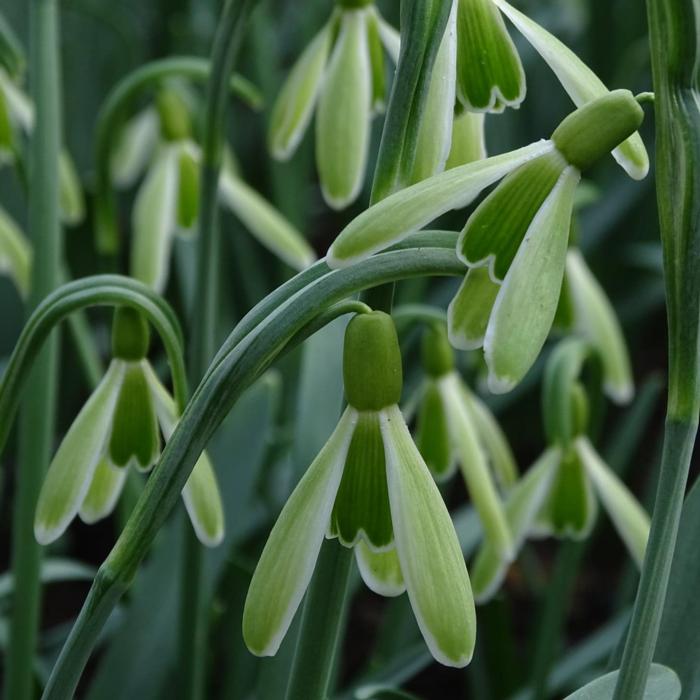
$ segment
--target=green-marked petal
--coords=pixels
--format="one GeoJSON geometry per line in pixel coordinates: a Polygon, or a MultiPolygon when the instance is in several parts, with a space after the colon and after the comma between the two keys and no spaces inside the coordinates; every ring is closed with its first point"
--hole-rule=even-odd
{"type": "Polygon", "coordinates": [[[178,172],[177,223],[180,235],[184,232],[192,232],[197,221],[199,210],[200,176],[199,153],[197,148],[189,148],[185,145],[180,151],[178,157],[178,172]]]}
{"type": "Polygon", "coordinates": [[[406,590],[397,553],[395,547],[381,552],[374,552],[361,540],[355,548],[356,558],[359,570],[364,582],[373,592],[386,597],[394,597],[402,594],[406,590]]]}
{"type": "Polygon", "coordinates": [[[384,52],[379,25],[379,20],[376,12],[367,12],[367,37],[372,75],[371,81],[372,87],[372,111],[374,114],[383,112],[385,108],[386,94],[387,89],[386,80],[386,72],[384,52]]]}
{"type": "Polygon", "coordinates": [[[448,478],[454,474],[457,465],[449,435],[447,416],[444,403],[436,382],[431,378],[426,381],[419,407],[416,428],[416,444],[426,464],[436,480],[440,481],[448,478]]]}
{"type": "Polygon", "coordinates": [[[430,81],[424,114],[419,131],[413,168],[409,183],[416,183],[444,170],[451,146],[454,113],[457,45],[456,40],[456,4],[454,4],[435,61],[430,81]]]}
{"type": "Polygon", "coordinates": [[[93,475],[102,455],[108,437],[114,411],[125,370],[124,362],[113,361],[102,380],[81,410],[66,434],[49,468],[39,496],[34,525],[35,537],[40,544],[48,544],[60,536],[78,512],[89,489],[93,475]]]}
{"type": "Polygon", "coordinates": [[[358,414],[353,409],[347,409],[331,437],[309,468],[289,498],[271,532],[252,578],[243,613],[243,637],[250,651],[258,656],[270,656],[276,653],[308,586],[328,524],[358,414]]]}
{"type": "Polygon", "coordinates": [[[333,208],[340,209],[352,202],[358,195],[364,179],[369,142],[371,107],[372,98],[371,69],[366,27],[366,10],[345,10],[341,16],[341,24],[338,37],[329,62],[319,100],[316,122],[316,159],[322,191],[326,202],[333,208]]]}
{"type": "Polygon", "coordinates": [[[451,438],[458,456],[458,461],[467,486],[468,491],[482,524],[486,539],[492,541],[496,549],[503,558],[510,560],[514,557],[513,540],[500,497],[497,491],[469,411],[465,403],[460,377],[453,372],[438,380],[449,422],[451,438]]]}
{"type": "Polygon", "coordinates": [[[112,430],[109,442],[109,456],[112,463],[118,467],[133,466],[144,471],[150,469],[156,461],[160,452],[160,435],[154,401],[146,371],[149,364],[147,360],[136,362],[127,362],[119,395],[114,411],[112,430]]]}
{"type": "Polygon", "coordinates": [[[72,159],[67,151],[63,150],[60,155],[59,164],[59,188],[61,215],[62,221],[69,226],[78,225],[85,217],[85,205],[81,183],[72,159]]]}
{"type": "Polygon", "coordinates": [[[596,518],[598,509],[597,503],[590,480],[578,452],[572,449],[562,454],[548,497],[531,529],[533,535],[551,535],[576,539],[583,539],[589,534],[596,518]]]}
{"type": "Polygon", "coordinates": [[[217,480],[210,461],[206,452],[201,455],[188,479],[182,492],[182,497],[193,527],[198,538],[205,546],[214,547],[222,542],[224,535],[224,521],[223,506],[217,480]]]}
{"type": "Polygon", "coordinates": [[[524,71],[517,51],[500,13],[490,0],[459,0],[458,21],[458,63],[457,84],[460,101],[471,111],[481,111],[502,112],[505,106],[518,107],[525,97],[526,83],[524,71]]]}
{"type": "Polygon", "coordinates": [[[496,419],[484,402],[468,389],[465,384],[461,384],[462,391],[466,406],[470,414],[478,435],[479,441],[486,453],[491,467],[502,490],[507,490],[517,482],[518,476],[518,469],[512,452],[506,437],[496,419]]]}
{"type": "MultiPolygon", "coordinates": [[[[572,100],[578,107],[608,93],[608,90],[599,78],[565,45],[542,27],[512,6],[505,0],[492,0],[497,7],[508,17],[553,71],[572,100]]],[[[613,156],[633,179],[642,179],[647,175],[649,168],[649,158],[639,133],[635,133],[613,151],[613,156]]]]}
{"type": "Polygon", "coordinates": [[[0,90],[3,94],[11,120],[26,133],[32,130],[34,123],[34,106],[29,98],[12,80],[7,74],[4,69],[0,68],[0,90]]]}
{"type": "Polygon", "coordinates": [[[481,113],[470,112],[465,110],[459,115],[455,116],[453,121],[451,147],[445,168],[449,169],[487,158],[487,153],[485,138],[485,115],[481,113]]]}
{"type": "Polygon", "coordinates": [[[448,306],[448,333],[451,344],[458,349],[467,350],[475,349],[482,346],[492,309],[501,286],[493,281],[486,267],[477,267],[469,269],[455,296],[448,306]]]}
{"type": "Polygon", "coordinates": [[[450,516],[437,488],[413,441],[398,407],[393,405],[379,413],[386,450],[388,484],[397,553],[411,604],[424,639],[435,659],[448,666],[462,667],[468,664],[473,654],[476,630],[475,610],[469,579],[464,560],[450,516]]]}
{"type": "Polygon", "coordinates": [[[223,169],[219,185],[219,191],[222,202],[231,209],[258,241],[294,269],[301,270],[307,267],[315,261],[316,255],[301,233],[278,212],[268,201],[229,170],[223,169]]]}
{"type": "Polygon", "coordinates": [[[32,254],[31,246],[15,222],[4,209],[0,208],[0,272],[8,274],[12,278],[20,293],[23,297],[27,295],[29,288],[32,254]]]}
{"type": "Polygon", "coordinates": [[[159,118],[154,108],[149,108],[135,115],[125,126],[119,136],[111,154],[110,167],[111,179],[116,187],[123,188],[131,186],[143,172],[152,156],[157,142],[159,130],[159,118]]]}
{"type": "Polygon", "coordinates": [[[567,165],[562,156],[555,150],[527,163],[508,175],[488,197],[481,203],[470,217],[459,237],[457,247],[459,257],[468,265],[482,265],[488,262],[492,279],[500,281],[504,280],[510,266],[535,216],[549,196],[567,165]]]}
{"type": "Polygon", "coordinates": [[[329,530],[332,536],[337,536],[344,546],[353,546],[363,539],[374,549],[386,549],[393,541],[393,534],[387,487],[384,447],[377,412],[363,411],[358,414],[357,422],[346,458],[342,477],[331,516],[329,530]]]}
{"type": "MultiPolygon", "coordinates": [[[[505,505],[506,517],[511,530],[516,551],[520,549],[532,526],[534,520],[540,510],[550,488],[561,455],[558,448],[550,448],[534,464],[508,494],[505,505]]],[[[472,568],[472,582],[475,598],[479,602],[485,602],[499,589],[510,563],[502,557],[488,538],[481,546],[472,568]]]]}
{"type": "Polygon", "coordinates": [[[79,516],[86,524],[92,524],[106,517],[112,512],[121,493],[128,471],[111,465],[104,456],[98,463],[92,478],[89,489],[79,510],[79,516]]]}
{"type": "Polygon", "coordinates": [[[316,36],[307,47],[291,70],[274,105],[271,117],[268,143],[271,154],[277,159],[286,160],[292,155],[302,138],[311,119],[323,79],[323,75],[331,45],[331,23],[329,23],[316,36]]]}
{"type": "Polygon", "coordinates": [[[641,568],[643,561],[650,528],[649,516],[627,488],[602,460],[587,438],[577,438],[576,449],[599,497],[636,564],[641,568]]]}
{"type": "Polygon", "coordinates": [[[449,210],[466,207],[486,188],[526,162],[551,151],[554,147],[550,141],[542,140],[523,148],[449,170],[406,188],[382,200],[355,218],[340,234],[328,251],[327,260],[330,267],[345,267],[366,258],[417,231],[449,210]]]}
{"type": "Polygon", "coordinates": [[[574,308],[575,326],[598,350],[603,364],[604,372],[604,386],[607,394],[618,403],[628,403],[634,394],[634,388],[629,357],[622,330],[612,306],[604,291],[589,269],[581,253],[574,248],[568,251],[566,267],[568,287],[574,308]]]}
{"type": "Polygon", "coordinates": [[[547,338],[555,315],[563,278],[575,189],[581,175],[576,169],[569,167],[564,172],[533,220],[507,274],[496,299],[484,341],[485,359],[489,368],[489,388],[495,393],[502,393],[510,390],[522,379],[535,361],[547,338]]]}
{"type": "Polygon", "coordinates": [[[166,146],[157,157],[140,189],[135,202],[132,220],[133,224],[133,237],[131,253],[131,276],[160,292],[164,290],[167,280],[170,264],[170,253],[175,229],[178,191],[179,149],[175,146],[166,146]]]}

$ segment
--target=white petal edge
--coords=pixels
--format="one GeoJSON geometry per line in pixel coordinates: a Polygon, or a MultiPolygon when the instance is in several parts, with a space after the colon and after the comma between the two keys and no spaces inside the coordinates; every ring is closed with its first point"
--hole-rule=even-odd
{"type": "Polygon", "coordinates": [[[103,454],[120,388],[124,377],[125,365],[122,361],[113,360],[100,383],[83,407],[67,432],[52,461],[42,486],[37,505],[34,527],[35,538],[43,546],[59,538],[78,513],[90,486],[96,468],[103,454]]]}
{"type": "Polygon", "coordinates": [[[582,463],[592,482],[599,497],[636,564],[641,569],[643,563],[650,526],[650,518],[626,486],[602,460],[587,438],[581,437],[576,440],[575,446],[582,463]]]}
{"type": "Polygon", "coordinates": [[[386,597],[397,597],[406,591],[396,549],[392,547],[383,552],[373,552],[364,541],[360,541],[355,548],[356,559],[361,576],[368,588],[379,595],[386,597]]]}
{"type": "MultiPolygon", "coordinates": [[[[558,39],[538,24],[504,0],[493,0],[496,6],[505,14],[548,65],[555,74],[567,93],[578,107],[608,93],[608,89],[592,70],[572,51],[558,39]]],[[[633,179],[640,180],[647,176],[649,169],[649,158],[639,132],[635,133],[613,151],[613,157],[633,179]]]]}
{"type": "Polygon", "coordinates": [[[277,652],[310,582],[326,531],[342,475],[345,462],[357,420],[357,412],[348,407],[342,416],[335,430],[294,490],[273,527],[252,578],[243,613],[243,636],[249,650],[257,656],[272,656],[277,652]]]}
{"type": "Polygon", "coordinates": [[[384,439],[389,495],[396,547],[409,598],[420,630],[433,657],[445,666],[464,667],[469,663],[473,654],[476,630],[476,618],[469,578],[461,549],[450,516],[432,477],[415,445],[398,406],[394,405],[379,412],[381,430],[384,439]],[[442,640],[438,639],[428,616],[438,617],[436,625],[452,639],[442,640]]]}
{"type": "Polygon", "coordinates": [[[546,140],[541,140],[526,147],[448,170],[393,194],[368,209],[353,220],[339,235],[329,249],[326,260],[330,268],[340,268],[352,265],[382,250],[414,233],[448,211],[466,207],[486,188],[523,164],[554,149],[553,142],[546,140]]]}

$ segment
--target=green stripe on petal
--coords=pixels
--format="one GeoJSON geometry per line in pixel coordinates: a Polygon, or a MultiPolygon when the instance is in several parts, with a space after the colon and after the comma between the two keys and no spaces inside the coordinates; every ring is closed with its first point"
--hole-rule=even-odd
{"type": "Polygon", "coordinates": [[[499,12],[490,0],[459,0],[458,21],[459,42],[458,57],[458,90],[460,101],[471,111],[482,111],[502,112],[505,106],[518,107],[525,97],[526,89],[525,75],[518,53],[499,12]]]}
{"type": "Polygon", "coordinates": [[[16,223],[5,210],[0,207],[0,272],[9,274],[23,298],[28,294],[31,272],[32,250],[30,245],[16,223]]]}
{"type": "Polygon", "coordinates": [[[456,348],[464,350],[476,349],[482,346],[492,309],[501,286],[493,281],[486,266],[469,269],[455,296],[448,306],[448,333],[451,344],[456,348]]]}
{"type": "Polygon", "coordinates": [[[503,393],[513,388],[525,375],[535,361],[547,338],[555,315],[563,279],[575,189],[581,174],[570,166],[564,172],[533,220],[507,274],[496,299],[484,342],[485,359],[489,369],[489,387],[493,393],[503,393]]]}
{"type": "Polygon", "coordinates": [[[476,624],[474,604],[467,569],[449,513],[435,484],[413,441],[398,407],[392,406],[380,412],[381,425],[385,443],[390,503],[397,551],[409,598],[421,632],[434,658],[444,665],[462,667],[468,664],[474,651],[476,624]]]}
{"type": "Polygon", "coordinates": [[[357,411],[346,409],[331,437],[303,476],[285,505],[271,532],[254,573],[246,599],[243,615],[243,636],[249,651],[260,656],[270,656],[276,653],[309,584],[330,518],[357,419],[357,411]]]}
{"type": "Polygon", "coordinates": [[[69,226],[77,225],[85,218],[85,205],[82,187],[73,161],[69,153],[62,149],[59,160],[59,193],[62,222],[69,226]]]}
{"type": "Polygon", "coordinates": [[[302,270],[314,262],[316,258],[314,251],[299,231],[290,223],[263,197],[239,178],[229,169],[223,169],[219,184],[219,193],[223,204],[229,208],[242,222],[250,232],[260,243],[286,263],[297,270],[302,270]]]}
{"type": "Polygon", "coordinates": [[[431,378],[426,381],[418,412],[416,427],[416,444],[431,473],[437,481],[442,481],[452,476],[456,469],[456,460],[449,436],[448,421],[444,404],[436,381],[431,378]]]}
{"type": "Polygon", "coordinates": [[[90,487],[93,476],[103,453],[111,425],[115,407],[125,372],[125,364],[120,361],[112,361],[103,379],[85,404],[67,432],[50,465],[39,496],[34,525],[35,537],[40,544],[48,544],[60,536],[78,512],[90,487]]]}
{"type": "Polygon", "coordinates": [[[372,75],[367,37],[365,10],[348,11],[342,12],[340,31],[325,75],[318,106],[316,122],[316,160],[323,195],[329,206],[339,210],[352,202],[359,194],[364,178],[368,154],[372,100],[372,75]]]}
{"type": "Polygon", "coordinates": [[[518,469],[512,452],[506,437],[496,419],[484,402],[480,399],[462,383],[461,388],[466,405],[477,432],[479,440],[488,457],[489,463],[501,489],[506,490],[515,484],[518,478],[518,469]]]}
{"type": "MultiPolygon", "coordinates": [[[[600,79],[567,47],[558,39],[524,14],[513,7],[505,0],[491,0],[495,5],[507,16],[553,71],[577,107],[604,95],[609,92],[600,79]]],[[[635,133],[613,151],[613,156],[633,179],[642,179],[647,175],[649,168],[649,157],[639,133],[635,133]]]]}
{"type": "Polygon", "coordinates": [[[580,251],[571,248],[567,255],[567,263],[566,268],[569,293],[574,306],[574,317],[577,330],[590,341],[600,354],[604,370],[604,385],[606,393],[617,403],[626,403],[631,400],[634,390],[630,361],[622,330],[613,308],[603,289],[588,267],[580,251]]]}
{"type": "Polygon", "coordinates": [[[387,597],[395,597],[402,594],[406,589],[396,549],[392,548],[382,552],[373,552],[364,541],[360,541],[355,549],[356,559],[361,576],[368,588],[379,595],[387,597]]]}
{"type": "Polygon", "coordinates": [[[488,262],[493,280],[503,280],[533,220],[568,165],[558,151],[555,150],[523,165],[508,175],[488,197],[481,203],[470,217],[459,237],[457,247],[459,257],[468,265],[481,265],[488,262]]]}
{"type": "Polygon", "coordinates": [[[110,162],[110,174],[115,187],[124,188],[131,186],[143,172],[152,156],[157,142],[159,130],[159,118],[154,108],[148,108],[131,119],[123,128],[112,151],[110,162]]]}
{"type": "Polygon", "coordinates": [[[331,43],[331,23],[328,23],[316,36],[306,48],[293,67],[279,94],[272,111],[268,140],[269,150],[275,159],[284,160],[290,158],[301,140],[310,122],[320,89],[331,43]]]}
{"type": "Polygon", "coordinates": [[[487,153],[485,138],[485,114],[470,112],[465,110],[459,115],[454,117],[450,152],[446,164],[446,170],[487,158],[487,153]]]}
{"type": "MultiPolygon", "coordinates": [[[[534,464],[508,494],[505,505],[506,517],[513,536],[513,542],[516,552],[520,549],[531,529],[533,523],[548,493],[561,457],[560,449],[550,448],[534,464]]],[[[485,602],[494,595],[502,583],[510,562],[502,557],[491,541],[487,539],[482,545],[477,555],[472,568],[472,582],[475,598],[479,602],[485,602]]]]}
{"type": "Polygon", "coordinates": [[[91,481],[89,489],[79,510],[79,517],[87,524],[92,524],[108,516],[113,511],[122,490],[128,471],[109,464],[108,460],[103,457],[98,463],[91,481]]]}
{"type": "Polygon", "coordinates": [[[357,422],[346,459],[342,478],[331,515],[329,532],[345,546],[353,546],[362,539],[366,541],[375,549],[385,548],[393,542],[393,535],[387,488],[384,447],[377,412],[363,411],[358,414],[357,422]]]}
{"type": "Polygon", "coordinates": [[[178,146],[166,146],[157,157],[139,191],[135,202],[132,219],[133,238],[131,253],[131,275],[160,293],[165,289],[170,265],[170,253],[176,225],[176,217],[178,190],[179,150],[178,146]]]}
{"type": "Polygon", "coordinates": [[[197,536],[201,543],[209,547],[214,547],[221,543],[225,533],[223,507],[216,477],[206,452],[204,452],[197,461],[182,491],[182,497],[191,522],[197,536]]]}
{"type": "Polygon", "coordinates": [[[523,148],[449,170],[393,194],[374,205],[354,219],[340,234],[328,251],[327,262],[333,268],[349,266],[405,238],[448,211],[466,207],[486,188],[526,162],[553,150],[553,143],[542,140],[523,148]]]}
{"type": "Polygon", "coordinates": [[[575,447],[600,499],[609,515],[616,529],[637,565],[641,569],[648,539],[651,519],[629,490],[603,461],[586,437],[576,439],[575,447]]]}
{"type": "Polygon", "coordinates": [[[453,372],[439,380],[439,385],[450,427],[451,439],[457,453],[459,463],[469,494],[481,521],[486,539],[492,541],[496,549],[502,557],[510,560],[514,555],[513,539],[506,518],[504,508],[496,488],[469,411],[464,400],[461,378],[453,372]]]}
{"type": "Polygon", "coordinates": [[[409,182],[416,183],[444,170],[450,151],[452,136],[454,113],[457,47],[456,38],[456,4],[453,4],[442,41],[439,48],[432,71],[425,108],[417,138],[416,150],[412,173],[409,182]]]}

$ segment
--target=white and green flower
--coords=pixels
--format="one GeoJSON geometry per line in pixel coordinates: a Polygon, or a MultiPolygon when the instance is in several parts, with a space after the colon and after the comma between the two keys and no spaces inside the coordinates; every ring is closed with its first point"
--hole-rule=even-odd
{"type": "Polygon", "coordinates": [[[373,4],[366,2],[343,2],[297,60],[281,90],[272,111],[268,143],[273,157],[284,161],[294,154],[316,111],[316,162],[323,195],[329,205],[339,210],[356,200],[364,182],[369,146],[372,115],[383,110],[386,94],[385,52],[395,63],[398,57],[399,42],[398,35],[383,19],[373,4]]]}
{"type": "Polygon", "coordinates": [[[32,250],[28,241],[16,221],[0,206],[0,274],[6,274],[11,278],[22,297],[26,297],[29,289],[31,270],[32,250]]]}
{"type": "MultiPolygon", "coordinates": [[[[102,380],[84,405],[62,441],[50,465],[39,496],[35,517],[34,531],[38,543],[48,544],[60,537],[77,514],[85,523],[93,523],[109,515],[116,504],[131,466],[145,473],[152,468],[160,456],[161,442],[159,426],[167,441],[178,420],[175,403],[158,379],[145,356],[148,348],[148,328],[141,316],[131,309],[121,308],[116,311],[113,338],[113,358],[102,380]]],[[[223,539],[223,510],[215,475],[208,457],[203,452],[183,490],[182,495],[194,529],[202,543],[212,547],[223,539]]]]}
{"type": "MultiPolygon", "coordinates": [[[[199,207],[199,188],[201,153],[199,146],[193,139],[190,121],[190,108],[177,87],[163,89],[157,98],[157,107],[150,106],[134,116],[125,126],[112,155],[111,179],[119,187],[130,187],[146,171],[144,179],[137,193],[132,216],[133,241],[131,251],[131,275],[162,293],[168,280],[172,245],[176,235],[189,236],[195,233],[199,207]]],[[[238,174],[232,157],[227,154],[219,180],[219,201],[234,214],[261,244],[294,269],[304,269],[315,260],[315,253],[302,235],[260,194],[244,182],[238,174]]]]}
{"type": "Polygon", "coordinates": [[[348,406],[330,438],[296,487],[273,528],[254,573],[244,609],[243,632],[247,646],[255,655],[275,655],[309,584],[324,537],[336,537],[343,546],[354,547],[361,574],[369,587],[381,595],[398,595],[406,589],[419,626],[432,655],[443,664],[461,667],[471,660],[475,638],[475,613],[468,574],[452,522],[434,481],[409,432],[397,403],[401,393],[401,358],[393,322],[385,313],[374,312],[355,317],[347,327],[344,356],[344,374],[348,406]]]}

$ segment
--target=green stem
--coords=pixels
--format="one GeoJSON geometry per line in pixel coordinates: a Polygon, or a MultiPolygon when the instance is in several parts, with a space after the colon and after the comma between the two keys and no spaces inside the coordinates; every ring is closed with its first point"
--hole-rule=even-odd
{"type": "Polygon", "coordinates": [[[306,597],[292,670],[286,694],[286,700],[323,700],[327,697],[340,639],[340,632],[348,597],[349,581],[353,560],[353,550],[328,539],[323,544],[306,597]]]}
{"type": "MultiPolygon", "coordinates": [[[[10,632],[10,644],[6,666],[5,697],[15,700],[29,700],[34,694],[33,665],[37,639],[41,598],[40,571],[42,549],[34,539],[32,526],[38,494],[50,456],[55,424],[55,397],[59,339],[54,335],[37,358],[29,382],[30,391],[23,407],[20,426],[18,470],[12,533],[12,569],[15,582],[15,594],[10,632]]],[[[29,200],[30,233],[34,248],[33,276],[28,305],[31,310],[60,283],[60,263],[62,256],[62,240],[59,210],[59,157],[61,136],[59,32],[57,0],[32,0],[30,7],[31,92],[36,108],[37,120],[30,144],[31,166],[29,200]]]]}
{"type": "MultiPolygon", "coordinates": [[[[61,653],[44,693],[45,700],[62,700],[73,693],[84,667],[113,606],[134,577],[139,565],[178,499],[191,470],[213,434],[242,393],[290,346],[291,339],[326,308],[368,287],[407,278],[430,275],[463,275],[463,266],[455,254],[455,236],[444,238],[445,247],[408,247],[380,254],[346,269],[329,271],[281,303],[250,332],[239,339],[229,352],[215,361],[189,402],[174,433],[168,442],[127,524],[109,556],[100,568],[76,623],[61,653]]],[[[407,244],[425,241],[425,237],[415,236],[407,244]]],[[[0,410],[0,426],[5,417],[0,410]]],[[[266,299],[260,306],[266,308],[266,299]]]]}
{"type": "MultiPolygon", "coordinates": [[[[210,78],[210,64],[206,59],[183,56],[154,61],[138,68],[119,82],[107,97],[99,113],[96,126],[95,149],[96,165],[95,218],[96,245],[99,253],[113,256],[119,249],[119,237],[117,225],[116,204],[111,182],[110,167],[112,149],[117,142],[115,135],[119,134],[129,110],[140,95],[162,82],[174,77],[203,82],[210,78]]],[[[236,74],[226,81],[231,91],[243,99],[254,109],[259,109],[263,102],[256,87],[236,74]]]]}
{"type": "Polygon", "coordinates": [[[700,276],[696,269],[700,253],[700,99],[698,81],[700,65],[700,0],[647,0],[655,98],[657,195],[664,258],[669,336],[669,392],[663,456],[647,551],[614,697],[618,700],[635,700],[642,697],[659,630],[693,447],[696,438],[700,400],[700,276]]]}
{"type": "MultiPolygon", "coordinates": [[[[215,351],[216,323],[219,306],[218,291],[220,243],[218,221],[218,196],[220,173],[225,143],[229,81],[241,48],[249,13],[258,0],[226,0],[217,27],[211,58],[211,67],[207,92],[202,151],[202,171],[197,248],[197,272],[191,331],[190,379],[193,385],[199,382],[206,371],[215,351]]],[[[206,662],[207,608],[204,593],[203,549],[188,522],[184,524],[184,552],[181,578],[179,640],[180,696],[185,700],[198,700],[202,697],[206,662]]]]}

